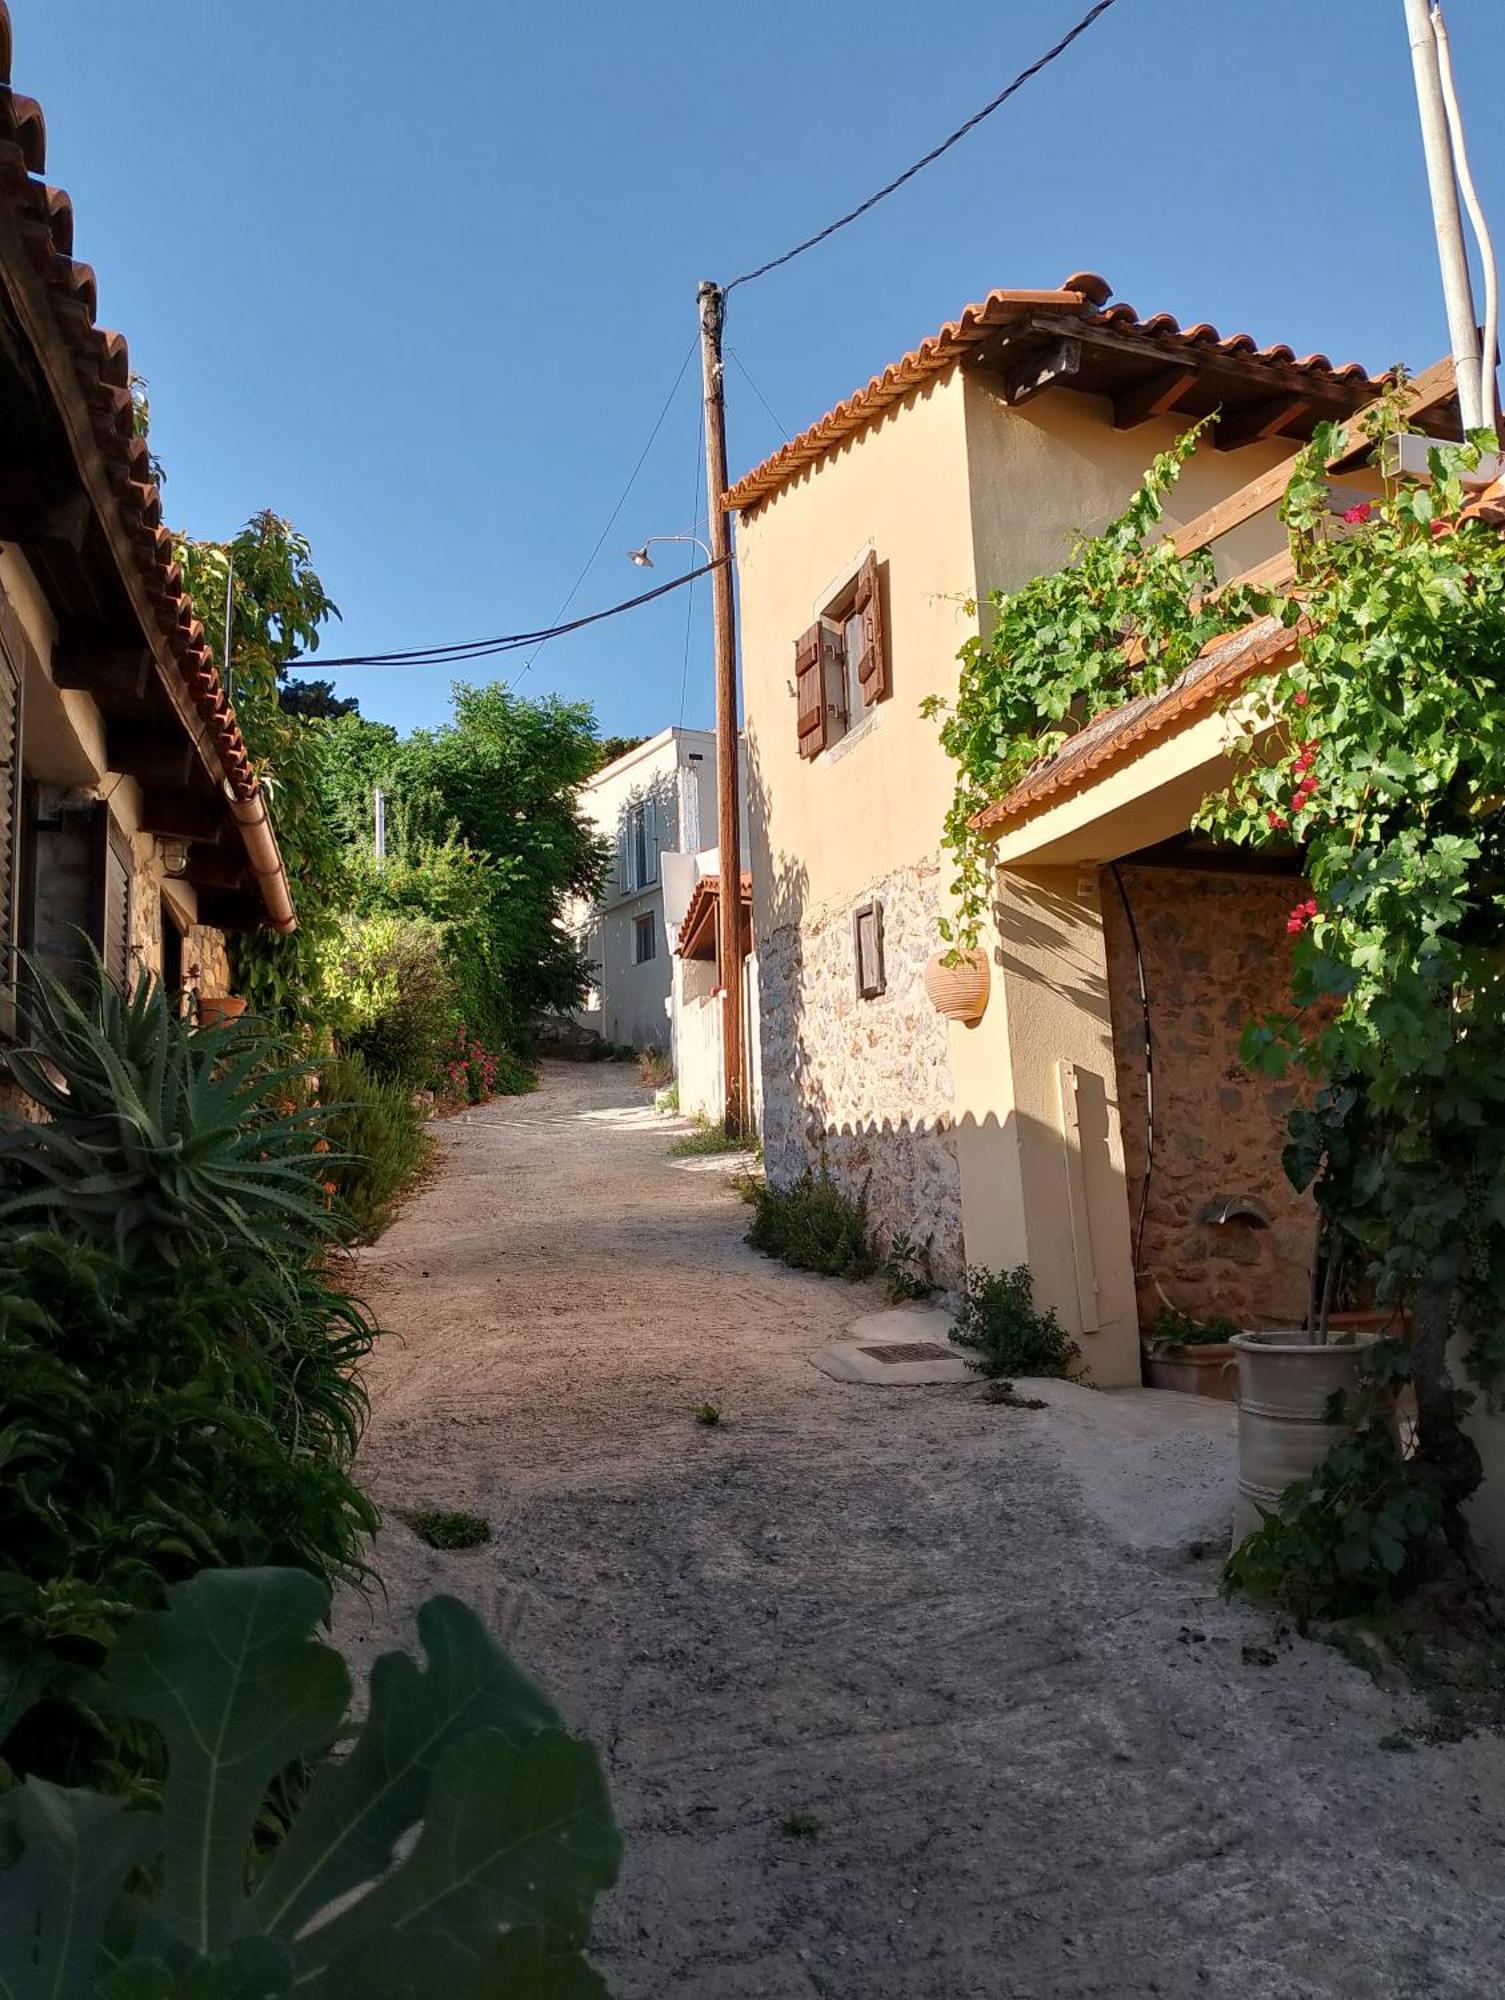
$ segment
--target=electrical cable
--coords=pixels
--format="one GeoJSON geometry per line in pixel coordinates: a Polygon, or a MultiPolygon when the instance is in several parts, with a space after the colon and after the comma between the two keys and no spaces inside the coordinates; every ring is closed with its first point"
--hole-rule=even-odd
{"type": "MultiPolygon", "coordinates": [[[[699,344],[698,332],[686,353],[647,439],[620,495],[583,566],[555,614],[556,624],[569,607],[591,569],[626,502],[677,393],[690,361],[699,344]]],[[[537,654],[547,639],[542,637],[514,679],[519,679],[531,669],[537,654]]],[[[546,637],[555,636],[552,630],[546,637]]]]}
{"type": "Polygon", "coordinates": [[[1154,1163],[1155,1125],[1153,1040],[1150,1001],[1148,994],[1141,941],[1133,910],[1128,897],[1119,863],[1115,860],[1109,864],[1128,926],[1134,952],[1143,1024],[1146,1096],[1146,1150],[1144,1178],[1141,1189],[1133,1241],[1133,1270],[1136,1281],[1141,1275],[1141,1251],[1154,1163]]]}
{"type": "Polygon", "coordinates": [[[776,413],[751,375],[739,352],[734,348],[728,348],[728,353],[735,362],[759,402],[785,440],[789,441],[792,434],[776,413]]]}
{"type": "MultiPolygon", "coordinates": [[[[692,501],[691,535],[698,534],[700,520],[701,494],[705,471],[704,434],[704,412],[703,407],[697,437],[697,453],[692,501]]],[[[686,612],[681,694],[679,710],[679,726],[683,728],[686,703],[693,620],[694,592],[692,584],[686,595],[686,612]]]]}
{"type": "Polygon", "coordinates": [[[740,286],[767,275],[849,226],[940,158],[1071,47],[1117,0],[1100,0],[1048,51],[1014,78],[996,97],[965,121],[945,139],[883,187],[835,221],[782,254],[733,279],[722,289],[724,296],[740,286]]]}
{"type": "Polygon", "coordinates": [[[347,656],[330,658],[318,655],[296,656],[284,664],[290,669],[342,670],[359,667],[394,667],[442,666],[521,650],[585,628],[654,601],[711,573],[731,558],[725,556],[707,562],[634,597],[579,618],[539,630],[401,652],[347,656]]]}

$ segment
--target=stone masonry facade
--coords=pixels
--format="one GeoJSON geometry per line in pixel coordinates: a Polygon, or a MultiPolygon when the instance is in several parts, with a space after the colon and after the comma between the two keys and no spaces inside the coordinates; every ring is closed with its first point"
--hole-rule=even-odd
{"type": "MultiPolygon", "coordinates": [[[[1127,865],[1121,875],[1142,946],[1153,1049],[1155,1144],[1138,1279],[1141,1326],[1147,1328],[1165,1300],[1201,1318],[1220,1313],[1254,1329],[1299,1324],[1305,1310],[1314,1225],[1311,1202],[1291,1187],[1281,1164],[1287,1116],[1298,1096],[1298,1085],[1253,1074],[1239,1060],[1244,1022],[1286,1003],[1288,973],[1285,922],[1301,888],[1294,878],[1127,865]],[[1233,1199],[1257,1204],[1269,1222],[1200,1220],[1203,1209],[1233,1199]]],[[[1138,1216],[1144,1183],[1147,1131],[1144,1021],[1130,928],[1111,873],[1102,882],[1110,998],[1131,1226],[1138,1216]]]]}
{"type": "Polygon", "coordinates": [[[964,1268],[960,1177],[952,1121],[953,1096],[945,1021],[933,1008],[922,984],[925,965],[938,946],[939,872],[934,862],[887,876],[847,905],[807,913],[759,938],[765,1157],[770,1185],[785,1187],[806,1170],[825,1171],[854,1198],[866,1192],[873,1232],[885,1247],[900,1232],[929,1247],[932,1277],[945,1288],[959,1286],[964,1268]],[[885,991],[866,1000],[858,994],[853,927],[854,910],[875,898],[882,908],[885,991]]]}

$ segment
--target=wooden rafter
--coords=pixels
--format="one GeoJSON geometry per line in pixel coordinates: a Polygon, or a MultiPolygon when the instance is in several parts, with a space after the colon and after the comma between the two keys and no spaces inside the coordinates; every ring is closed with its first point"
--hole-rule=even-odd
{"type": "Polygon", "coordinates": [[[1131,429],[1151,419],[1174,411],[1186,391],[1197,378],[1199,371],[1193,366],[1177,364],[1152,371],[1140,381],[1120,392],[1113,398],[1113,422],[1116,429],[1131,429]]]}

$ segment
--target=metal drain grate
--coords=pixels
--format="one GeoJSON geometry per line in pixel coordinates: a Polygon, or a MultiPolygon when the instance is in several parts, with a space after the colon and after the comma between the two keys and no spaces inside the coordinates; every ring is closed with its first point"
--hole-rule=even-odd
{"type": "Polygon", "coordinates": [[[859,1348],[861,1353],[881,1362],[893,1364],[937,1360],[951,1360],[959,1358],[952,1349],[932,1342],[892,1343],[859,1348]]]}

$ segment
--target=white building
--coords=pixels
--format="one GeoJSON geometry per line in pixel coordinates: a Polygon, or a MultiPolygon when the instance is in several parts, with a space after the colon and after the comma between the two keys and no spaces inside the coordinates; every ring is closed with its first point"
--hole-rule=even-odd
{"type": "Polygon", "coordinates": [[[671,1050],[673,1039],[671,1004],[674,941],[697,871],[664,860],[671,855],[688,862],[716,837],[715,739],[710,732],[668,727],[602,769],[580,791],[581,809],[605,839],[613,857],[600,905],[576,916],[595,970],[595,987],[576,1017],[614,1043],[671,1050]],[[671,905],[666,908],[666,874],[671,905]]]}
{"type": "MultiPolygon", "coordinates": [[[[613,859],[600,905],[576,912],[576,922],[595,970],[595,987],[575,1017],[613,1043],[665,1050],[673,1055],[682,1109],[719,1119],[723,1106],[720,969],[716,962],[714,910],[719,896],[715,743],[712,733],[671,727],[648,739],[597,773],[579,794],[583,811],[605,839],[613,859]]],[[[743,969],[750,1074],[757,1105],[756,961],[743,969]]],[[[745,757],[739,773],[743,856],[747,853],[745,757]]]]}

